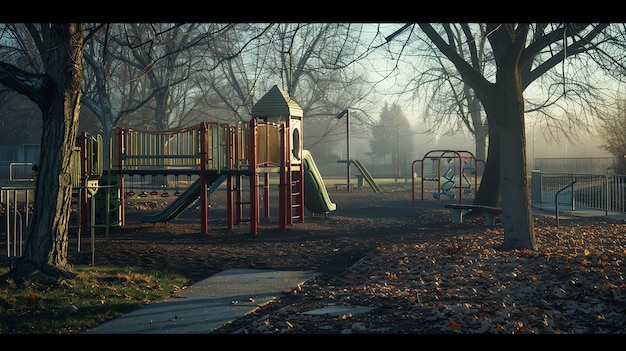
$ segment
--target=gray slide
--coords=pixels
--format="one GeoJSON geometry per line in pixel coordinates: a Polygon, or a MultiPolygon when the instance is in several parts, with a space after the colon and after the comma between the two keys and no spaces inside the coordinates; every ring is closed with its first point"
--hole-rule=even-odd
{"type": "MultiPolygon", "coordinates": [[[[178,196],[174,202],[162,211],[152,214],[146,215],[141,218],[141,222],[148,223],[167,222],[175,218],[197,200],[201,193],[201,182],[199,178],[184,192],[178,196]]],[[[216,175],[209,188],[209,194],[216,190],[219,186],[227,177],[225,174],[216,175]]],[[[212,176],[206,176],[209,177],[209,182],[212,176]]]]}

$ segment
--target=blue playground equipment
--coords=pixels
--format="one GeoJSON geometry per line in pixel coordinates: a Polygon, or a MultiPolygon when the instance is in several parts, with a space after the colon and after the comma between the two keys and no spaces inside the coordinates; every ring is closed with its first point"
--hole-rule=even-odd
{"type": "Polygon", "coordinates": [[[441,192],[435,192],[433,195],[435,199],[438,199],[441,195],[445,195],[452,199],[456,197],[453,193],[449,192],[456,186],[455,176],[454,172],[452,168],[453,162],[452,158],[447,158],[448,165],[448,169],[441,175],[446,181],[440,185],[441,192]]]}
{"type": "Polygon", "coordinates": [[[478,182],[477,173],[475,169],[477,162],[485,162],[482,160],[477,160],[471,152],[462,150],[447,150],[432,150],[426,153],[422,159],[414,160],[412,164],[412,172],[414,176],[412,183],[412,198],[414,204],[416,199],[415,178],[420,179],[421,187],[421,201],[424,202],[425,186],[425,182],[437,182],[437,186],[433,194],[434,198],[438,200],[446,196],[452,199],[458,198],[459,203],[463,203],[463,195],[472,193],[477,191],[478,187],[478,182]],[[442,173],[442,160],[447,160],[448,166],[446,170],[442,173]],[[426,172],[426,161],[432,161],[432,166],[429,172],[426,172]],[[420,171],[417,173],[416,165],[419,165],[420,171]],[[472,182],[470,175],[474,178],[472,182]],[[459,186],[457,182],[461,183],[459,186]]]}

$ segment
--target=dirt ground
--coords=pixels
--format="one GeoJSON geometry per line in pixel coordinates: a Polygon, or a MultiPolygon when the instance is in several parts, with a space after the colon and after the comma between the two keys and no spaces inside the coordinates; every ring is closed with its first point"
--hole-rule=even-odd
{"type": "MultiPolygon", "coordinates": [[[[251,234],[249,222],[238,223],[231,231],[227,228],[226,191],[221,188],[212,193],[210,200],[209,221],[209,234],[201,234],[199,201],[169,223],[141,223],[141,216],[158,212],[176,199],[172,196],[165,198],[158,195],[145,198],[132,197],[125,201],[126,223],[124,227],[110,227],[107,241],[105,228],[95,228],[94,263],[105,265],[133,265],[165,269],[182,274],[196,282],[222,270],[236,268],[248,268],[294,270],[311,270],[331,274],[343,271],[379,245],[401,242],[414,235],[414,228],[425,224],[424,217],[433,217],[434,213],[425,210],[425,206],[412,204],[411,185],[404,187],[388,187],[381,193],[374,193],[369,187],[357,188],[348,193],[345,188],[329,187],[329,197],[337,206],[337,210],[326,214],[312,214],[306,209],[304,223],[296,220],[284,230],[280,229],[278,218],[278,191],[270,195],[270,218],[262,216],[257,235],[251,234]]],[[[77,252],[76,238],[72,236],[70,244],[70,258],[73,263],[88,264],[92,261],[90,233],[81,233],[81,252],[77,252]]],[[[444,217],[431,224],[434,230],[427,235],[438,235],[440,226],[447,226],[451,218],[444,217]]],[[[249,217],[249,207],[244,207],[243,218],[249,217]]],[[[421,202],[418,193],[416,204],[421,202]]]]}
{"type": "MultiPolygon", "coordinates": [[[[437,201],[427,194],[423,203],[419,192],[413,194],[409,185],[399,184],[377,193],[366,187],[349,192],[329,186],[329,196],[338,209],[326,215],[306,213],[304,223],[297,222],[283,230],[278,227],[278,207],[273,205],[269,218],[263,218],[257,235],[251,234],[248,223],[237,225],[231,232],[227,227],[225,190],[219,189],[212,194],[208,234],[201,234],[199,211],[194,205],[170,223],[141,223],[141,216],[164,209],[174,198],[157,196],[140,200],[126,199],[126,226],[110,228],[107,239],[104,228],[96,228],[93,255],[94,265],[138,266],[172,271],[198,281],[225,269],[244,268],[315,271],[316,277],[272,303],[214,332],[233,334],[301,333],[314,334],[476,333],[583,334],[623,333],[626,328],[626,299],[622,268],[626,247],[624,224],[602,220],[562,217],[558,228],[553,217],[538,215],[534,217],[539,251],[517,250],[505,251],[499,249],[504,234],[500,222],[493,228],[486,227],[482,218],[469,218],[461,224],[452,224],[452,216],[444,207],[445,200],[437,201]],[[305,313],[314,309],[337,305],[373,307],[368,313],[333,315],[312,315],[305,313]]],[[[74,236],[70,243],[70,261],[77,264],[90,264],[92,257],[90,233],[81,233],[81,251],[74,236]]]]}

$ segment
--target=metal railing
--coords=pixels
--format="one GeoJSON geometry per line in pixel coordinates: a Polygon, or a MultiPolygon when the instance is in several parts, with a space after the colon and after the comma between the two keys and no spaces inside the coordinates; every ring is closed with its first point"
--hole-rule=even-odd
{"type": "MultiPolygon", "coordinates": [[[[603,211],[606,217],[611,213],[626,213],[626,175],[612,174],[577,173],[557,172],[545,172],[533,170],[531,178],[531,203],[535,206],[554,206],[557,210],[562,205],[572,211],[584,209],[589,209],[603,211]]],[[[6,258],[11,259],[21,257],[25,238],[30,220],[30,213],[34,199],[34,187],[0,187],[0,211],[3,211],[3,219],[0,224],[0,230],[5,230],[6,246],[6,258]]],[[[94,251],[93,244],[93,229],[95,225],[95,201],[90,202],[91,222],[92,255],[94,251]]],[[[115,187],[119,185],[96,185],[88,188],[107,188],[115,187]]],[[[80,253],[80,222],[78,228],[78,250],[80,253]]],[[[109,213],[108,204],[105,213],[109,213]]],[[[79,222],[81,216],[77,215],[79,222]]],[[[107,195],[107,204],[109,200],[107,195]]]]}
{"type": "Polygon", "coordinates": [[[544,172],[533,169],[531,179],[531,201],[534,206],[550,205],[554,206],[565,205],[571,210],[594,210],[603,211],[606,217],[610,213],[626,213],[626,175],[614,174],[551,172],[544,172]],[[573,182],[572,186],[564,190],[556,197],[557,192],[573,182]]]}
{"type": "Polygon", "coordinates": [[[16,187],[10,186],[8,187],[0,187],[0,207],[4,213],[4,220],[0,228],[4,227],[5,231],[6,247],[6,258],[12,260],[22,256],[23,252],[23,245],[30,220],[30,214],[32,209],[32,205],[34,201],[34,187],[16,187]]]}
{"type": "Polygon", "coordinates": [[[571,187],[573,187],[577,181],[575,178],[574,180],[556,192],[554,201],[555,207],[556,220],[557,228],[559,225],[559,217],[558,202],[558,198],[559,194],[571,187]]]}
{"type": "MultiPolygon", "coordinates": [[[[8,259],[12,263],[16,259],[22,257],[24,248],[24,243],[27,238],[31,218],[34,205],[34,194],[35,188],[24,186],[20,187],[9,186],[0,188],[0,232],[5,232],[6,249],[4,258],[8,259]]],[[[77,231],[77,252],[81,252],[81,221],[83,216],[81,216],[82,189],[87,189],[88,193],[89,205],[87,209],[88,224],[90,228],[90,233],[91,263],[94,264],[94,256],[95,250],[94,245],[95,239],[96,215],[96,205],[97,197],[95,196],[99,189],[105,189],[107,193],[103,200],[105,200],[105,231],[107,240],[109,235],[109,214],[111,210],[110,205],[111,196],[108,188],[114,188],[119,189],[119,184],[103,185],[94,185],[73,187],[73,191],[77,191],[78,197],[77,215],[76,217],[77,223],[76,227],[77,231]]]]}

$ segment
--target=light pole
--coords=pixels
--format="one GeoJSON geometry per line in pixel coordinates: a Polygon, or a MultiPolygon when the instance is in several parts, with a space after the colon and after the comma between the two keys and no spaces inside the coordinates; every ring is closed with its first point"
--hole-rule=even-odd
{"type": "Polygon", "coordinates": [[[345,109],[336,116],[337,119],[341,119],[345,114],[346,118],[346,140],[347,146],[346,153],[347,157],[346,161],[347,167],[347,191],[350,192],[350,144],[349,123],[349,113],[348,109],[345,109]]]}
{"type": "Polygon", "coordinates": [[[533,122],[533,169],[535,169],[535,125],[533,122]]]}

